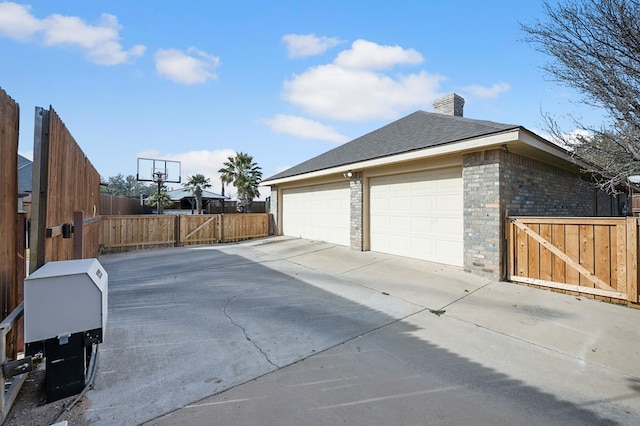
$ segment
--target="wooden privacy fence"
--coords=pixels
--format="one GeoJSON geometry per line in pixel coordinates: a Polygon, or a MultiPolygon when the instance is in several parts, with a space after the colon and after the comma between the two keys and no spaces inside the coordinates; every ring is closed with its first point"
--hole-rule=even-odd
{"type": "Polygon", "coordinates": [[[0,225],[0,321],[11,313],[14,308],[19,305],[18,294],[19,284],[17,280],[18,276],[17,248],[18,240],[24,236],[19,235],[17,230],[18,220],[18,183],[17,166],[19,123],[19,105],[0,88],[0,225]]]}
{"type": "Polygon", "coordinates": [[[81,258],[92,258],[98,256],[97,231],[95,222],[99,216],[100,206],[100,176],[57,114],[52,107],[48,110],[36,106],[35,115],[32,212],[31,225],[31,243],[30,272],[34,271],[48,262],[81,258]],[[84,224],[84,238],[69,238],[72,224],[77,232],[84,224]],[[83,212],[82,220],[76,215],[79,211],[83,212]],[[84,244],[78,245],[78,240],[84,244]]]}
{"type": "Polygon", "coordinates": [[[269,224],[271,219],[269,214],[230,214],[226,215],[144,215],[102,216],[101,224],[100,247],[103,252],[112,252],[187,245],[210,244],[224,242],[230,242],[268,236],[270,228],[269,224]]]}
{"type": "Polygon", "coordinates": [[[0,259],[0,424],[3,423],[27,375],[26,373],[18,374],[9,373],[8,361],[15,361],[23,346],[23,304],[23,286],[25,271],[25,218],[23,213],[18,213],[18,182],[17,167],[19,132],[19,105],[0,87],[0,259]]]}
{"type": "Polygon", "coordinates": [[[136,198],[119,197],[100,193],[100,215],[127,215],[140,214],[141,210],[140,200],[136,198]]]}
{"type": "Polygon", "coordinates": [[[615,217],[599,218],[575,218],[509,217],[507,221],[507,280],[536,285],[579,294],[586,294],[600,299],[638,303],[638,218],[615,217]]]}

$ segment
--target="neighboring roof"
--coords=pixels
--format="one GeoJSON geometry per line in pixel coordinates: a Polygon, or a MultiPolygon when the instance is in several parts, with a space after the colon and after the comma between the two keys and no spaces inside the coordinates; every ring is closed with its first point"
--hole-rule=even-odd
{"type": "MultiPolygon", "coordinates": [[[[178,189],[166,192],[171,200],[178,201],[185,198],[194,198],[193,193],[189,189],[184,188],[178,189]]],[[[228,197],[211,192],[204,190],[202,192],[202,199],[230,199],[228,197]]]]}
{"type": "Polygon", "coordinates": [[[33,162],[25,157],[18,155],[17,169],[18,179],[18,191],[23,193],[26,192],[32,192],[33,168],[33,162]]]}
{"type": "Polygon", "coordinates": [[[470,119],[456,116],[418,111],[374,131],[268,178],[264,182],[354,163],[394,155],[464,140],[521,128],[522,126],[497,123],[489,121],[470,119]]]}

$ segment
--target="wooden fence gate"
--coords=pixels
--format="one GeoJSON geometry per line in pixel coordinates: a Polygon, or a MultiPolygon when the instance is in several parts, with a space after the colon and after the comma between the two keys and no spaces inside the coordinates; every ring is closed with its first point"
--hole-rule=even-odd
{"type": "Polygon", "coordinates": [[[509,217],[507,221],[507,280],[536,285],[579,294],[586,294],[600,299],[638,303],[638,218],[612,217],[600,218],[509,217]]]}
{"type": "Polygon", "coordinates": [[[106,215],[101,217],[100,247],[103,252],[113,252],[164,247],[210,244],[239,241],[271,235],[271,214],[254,213],[252,214],[201,215],[122,215],[114,216],[106,215]]]}

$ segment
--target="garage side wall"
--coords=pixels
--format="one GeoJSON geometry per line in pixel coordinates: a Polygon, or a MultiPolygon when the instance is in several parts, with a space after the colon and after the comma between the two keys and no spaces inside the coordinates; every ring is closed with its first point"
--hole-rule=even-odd
{"type": "Polygon", "coordinates": [[[581,179],[580,175],[531,159],[501,150],[492,150],[467,154],[463,158],[464,210],[464,268],[471,272],[497,279],[502,279],[504,257],[503,216],[505,212],[512,216],[606,216],[617,215],[616,201],[606,194],[595,190],[591,184],[581,179]]]}
{"type": "Polygon", "coordinates": [[[501,197],[503,201],[503,208],[508,210],[509,215],[527,216],[597,216],[596,192],[592,184],[581,179],[579,175],[524,157],[514,154],[501,153],[503,157],[503,164],[501,176],[501,197]]]}

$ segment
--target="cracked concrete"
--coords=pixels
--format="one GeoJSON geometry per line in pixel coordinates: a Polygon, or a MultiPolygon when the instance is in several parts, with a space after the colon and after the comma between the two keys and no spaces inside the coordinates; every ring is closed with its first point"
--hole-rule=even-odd
{"type": "MultiPolygon", "coordinates": [[[[95,385],[89,396],[91,406],[85,416],[95,425],[139,424],[208,396],[236,386],[320,352],[417,310],[416,306],[403,301],[387,299],[372,289],[357,288],[347,293],[351,298],[339,296],[320,287],[338,285],[349,288],[345,282],[292,263],[281,257],[254,250],[250,245],[225,245],[219,246],[151,250],[104,256],[99,259],[109,274],[109,318],[95,385]],[[378,303],[379,310],[369,309],[368,303],[378,303]],[[318,286],[310,285],[306,280],[313,280],[318,286]]],[[[305,253],[295,249],[296,255],[305,253]]]]}
{"type": "Polygon", "coordinates": [[[231,324],[239,328],[243,333],[246,340],[252,343],[255,348],[259,351],[270,364],[277,368],[281,368],[279,366],[269,359],[269,357],[265,351],[249,336],[245,328],[240,325],[241,324],[236,323],[228,312],[228,307],[231,302],[236,296],[233,296],[227,300],[227,302],[224,307],[223,311],[225,315],[229,320],[231,324]]]}

